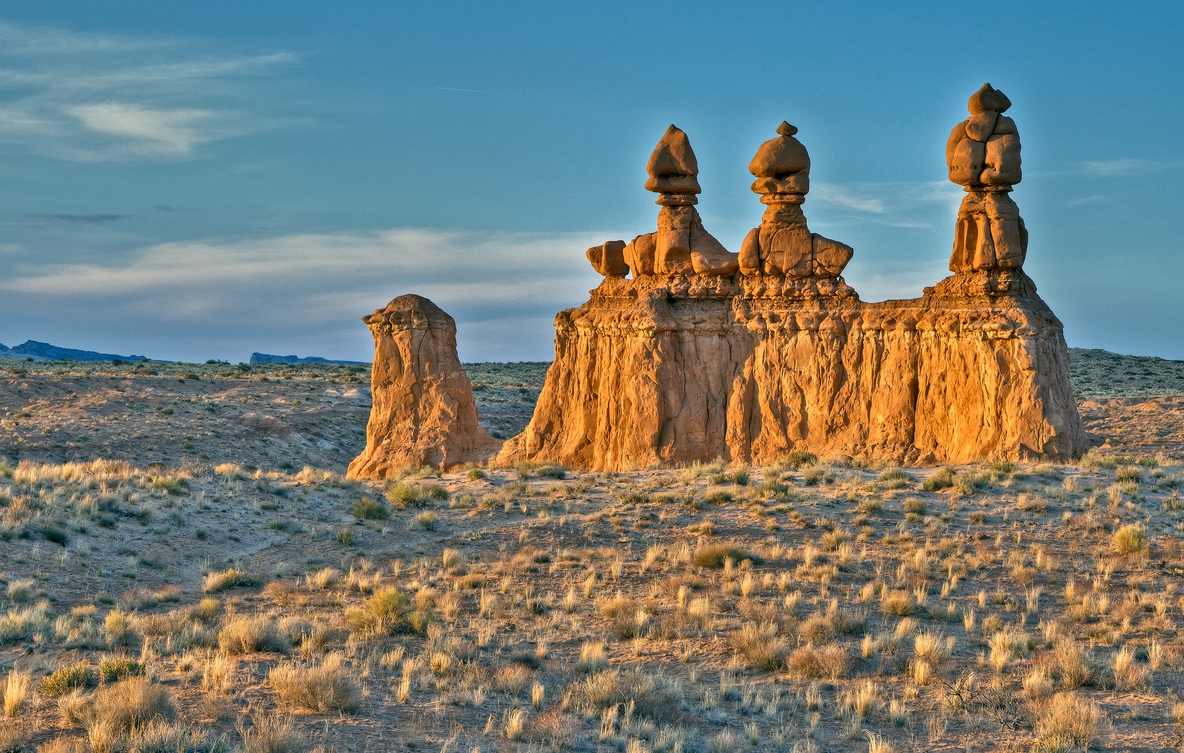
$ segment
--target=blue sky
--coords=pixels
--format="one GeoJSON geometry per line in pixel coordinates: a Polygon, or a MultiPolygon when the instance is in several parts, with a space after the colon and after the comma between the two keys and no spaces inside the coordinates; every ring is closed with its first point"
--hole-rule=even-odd
{"type": "Polygon", "coordinates": [[[1180,253],[1184,104],[1184,11],[1179,3],[684,3],[553,3],[44,2],[0,2],[0,342],[11,346],[25,340],[168,359],[245,361],[252,350],[368,360],[373,344],[359,317],[407,291],[428,295],[457,319],[464,360],[550,360],[554,312],[583,302],[598,279],[582,256],[589,245],[653,230],[657,207],[643,187],[645,159],[669,122],[685,129],[699,158],[704,224],[732,251],[762,214],[745,167],[757,147],[786,118],[810,152],[812,190],[804,207],[812,229],[856,247],[846,278],[866,300],[913,297],[945,275],[959,190],[944,177],[943,144],[973,91],[987,80],[1010,96],[1024,147],[1024,180],[1013,193],[1031,234],[1027,270],[1064,324],[1069,345],[1184,359],[1184,262],[1180,253]]]}

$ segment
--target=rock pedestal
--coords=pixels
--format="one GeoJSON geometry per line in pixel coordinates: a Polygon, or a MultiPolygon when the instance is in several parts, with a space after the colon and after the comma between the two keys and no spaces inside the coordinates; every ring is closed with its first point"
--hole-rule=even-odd
{"type": "MultiPolygon", "coordinates": [[[[899,463],[928,463],[1073,457],[1089,448],[1071,390],[1064,330],[1022,270],[1027,235],[1007,192],[1018,179],[1018,138],[989,150],[993,138],[1014,135],[1014,123],[998,114],[1010,103],[988,85],[971,99],[972,117],[960,125],[963,134],[952,147],[951,179],[970,181],[951,268],[957,272],[912,300],[864,303],[839,275],[853,253],[850,247],[809,232],[800,206],[808,189],[809,158],[789,125],[783,122],[778,138],[764,144],[750,166],[766,210],[760,226],[748,235],[733,267],[720,264],[700,272],[693,262],[672,266],[661,215],[659,233],[589,249],[589,260],[606,276],[586,304],[556,316],[556,352],[532,420],[523,433],[507,442],[495,462],[540,459],[588,470],[617,470],[715,459],[765,464],[797,449],[899,463]]],[[[688,189],[686,175],[661,186],[688,189]]],[[[691,202],[663,204],[694,210],[691,202]]]]}
{"type": "Polygon", "coordinates": [[[467,462],[487,459],[502,443],[489,437],[479,424],[470,380],[458,360],[454,319],[427,299],[416,295],[402,295],[364,319],[375,341],[375,355],[372,370],[372,407],[367,429],[367,447],[349,466],[348,477],[382,479],[403,468],[427,465],[441,470],[467,462]]]}

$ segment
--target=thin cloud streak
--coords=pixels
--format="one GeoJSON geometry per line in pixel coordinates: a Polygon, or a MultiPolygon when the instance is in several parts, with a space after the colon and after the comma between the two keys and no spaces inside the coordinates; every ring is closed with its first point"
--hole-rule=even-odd
{"type": "Polygon", "coordinates": [[[301,59],[286,51],[255,55],[213,54],[186,40],[83,33],[0,22],[0,138],[61,159],[84,162],[189,159],[204,144],[275,127],[279,121],[262,115],[255,80],[274,76],[301,59]]]}
{"type": "Polygon", "coordinates": [[[23,216],[29,219],[47,222],[78,224],[101,224],[127,218],[132,215],[120,214],[74,214],[52,213],[24,214],[23,216]]]}

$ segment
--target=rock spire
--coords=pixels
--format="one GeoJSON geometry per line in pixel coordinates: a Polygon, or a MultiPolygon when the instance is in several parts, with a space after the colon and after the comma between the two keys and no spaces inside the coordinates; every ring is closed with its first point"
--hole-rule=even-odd
{"type": "Polygon", "coordinates": [[[657,202],[660,206],[656,232],[639,235],[626,245],[623,241],[612,241],[587,250],[587,257],[597,271],[607,277],[622,277],[631,271],[635,278],[646,275],[675,276],[704,275],[714,276],[734,274],[738,268],[737,255],[730,252],[704,228],[701,218],[694,206],[701,189],[697,179],[698,171],[697,160],[685,133],[672,124],[661,137],[647,164],[648,179],[644,188],[660,195],[657,202]]]}
{"type": "Polygon", "coordinates": [[[957,273],[998,269],[1021,269],[1026,256],[1028,236],[1017,206],[1008,194],[1022,178],[1019,134],[1014,120],[1002,114],[1010,108],[1012,102],[1002,93],[986,82],[968,101],[969,117],[954,127],[946,144],[946,161],[950,180],[964,187],[966,194],[959,209],[950,269],[957,273]]]}
{"type": "Polygon", "coordinates": [[[348,475],[353,478],[382,479],[403,468],[427,465],[440,469],[487,458],[501,446],[477,424],[477,411],[469,378],[460,364],[456,347],[456,326],[453,318],[426,298],[410,294],[397,297],[385,307],[363,318],[375,341],[375,355],[372,370],[372,407],[367,429],[367,447],[349,466],[348,475]]]}
{"type": "Polygon", "coordinates": [[[742,243],[738,256],[740,271],[747,275],[759,274],[805,278],[837,278],[854,254],[851,247],[809,231],[801,206],[809,189],[810,160],[806,148],[794,137],[798,129],[784,120],[777,129],[778,136],[761,144],[749,165],[749,170],[756,178],[751,188],[767,206],[760,226],[750,231],[742,243]]]}

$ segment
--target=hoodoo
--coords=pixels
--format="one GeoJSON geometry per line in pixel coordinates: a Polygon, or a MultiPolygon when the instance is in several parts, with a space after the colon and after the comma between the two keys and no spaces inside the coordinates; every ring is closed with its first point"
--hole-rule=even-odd
{"type": "Polygon", "coordinates": [[[605,278],[584,305],[557,314],[555,356],[532,419],[524,432],[506,443],[496,460],[543,459],[582,469],[604,470],[715,459],[764,463],[797,449],[903,463],[959,462],[1077,456],[1089,447],[1071,392],[1063,328],[1022,270],[1028,236],[1009,191],[1020,179],[1020,140],[1013,120],[1002,115],[1011,103],[988,83],[969,100],[970,117],[955,127],[946,149],[950,178],[968,191],[958,215],[950,276],[912,300],[864,303],[840,275],[854,250],[809,231],[802,208],[809,186],[810,159],[793,126],[782,122],[775,138],[761,145],[749,166],[766,211],[734,255],[705,230],[695,207],[700,190],[697,163],[685,133],[671,125],[650,158],[646,188],[659,194],[658,230],[630,241],[611,241],[588,251],[589,261],[605,278]]]}
{"type": "Polygon", "coordinates": [[[363,318],[375,340],[375,354],[372,371],[372,407],[367,429],[367,448],[348,466],[349,477],[383,479],[402,468],[426,465],[443,469],[471,461],[484,460],[497,450],[500,443],[490,437],[479,425],[471,383],[459,360],[456,347],[456,327],[453,318],[424,297],[408,294],[396,298],[383,308],[363,318]]]}

